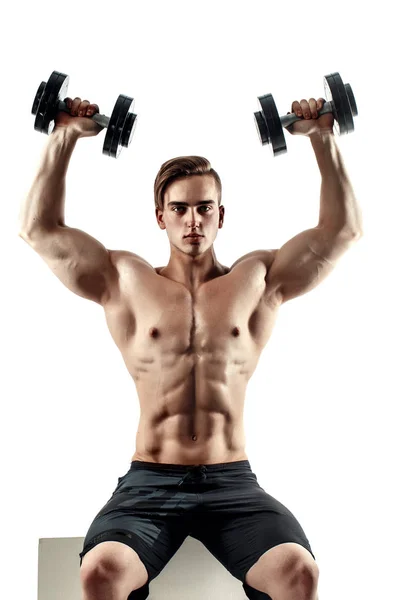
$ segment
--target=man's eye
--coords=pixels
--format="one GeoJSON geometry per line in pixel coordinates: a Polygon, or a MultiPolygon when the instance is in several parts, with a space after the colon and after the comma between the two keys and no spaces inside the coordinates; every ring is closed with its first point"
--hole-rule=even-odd
{"type": "MultiPolygon", "coordinates": [[[[185,209],[185,207],[177,206],[173,207],[172,206],[172,211],[176,212],[179,211],[184,211],[185,209]]],[[[211,210],[211,207],[209,206],[201,206],[200,205],[199,210],[201,210],[205,209],[206,211],[207,212],[211,210]]]]}

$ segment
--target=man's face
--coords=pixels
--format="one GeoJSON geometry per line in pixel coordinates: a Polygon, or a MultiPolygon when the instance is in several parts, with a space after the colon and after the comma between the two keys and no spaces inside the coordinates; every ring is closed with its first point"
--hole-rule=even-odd
{"type": "Polygon", "coordinates": [[[217,235],[218,230],[223,224],[224,210],[222,206],[218,207],[218,193],[215,181],[212,176],[204,175],[196,175],[173,182],[167,189],[164,195],[164,211],[156,210],[157,221],[161,229],[166,229],[170,243],[180,251],[193,256],[201,254],[211,247],[217,235]],[[195,233],[200,237],[187,237],[195,233]]]}

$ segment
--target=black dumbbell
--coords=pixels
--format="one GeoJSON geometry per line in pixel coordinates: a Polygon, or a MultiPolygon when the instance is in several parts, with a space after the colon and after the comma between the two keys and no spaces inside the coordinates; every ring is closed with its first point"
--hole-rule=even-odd
{"type": "MultiPolygon", "coordinates": [[[[103,148],[103,154],[117,158],[121,151],[122,147],[128,147],[132,139],[137,122],[137,115],[130,111],[134,104],[133,98],[120,94],[110,117],[98,114],[90,117],[99,125],[107,130],[103,148]]],[[[36,116],[34,124],[35,130],[48,135],[53,131],[56,114],[60,111],[70,112],[63,99],[66,98],[69,81],[69,76],[54,70],[47,83],[43,81],[39,87],[34,100],[31,113],[36,116]]]]}
{"type": "MultiPolygon", "coordinates": [[[[357,105],[350,84],[344,84],[338,72],[336,72],[324,77],[324,86],[327,100],[318,114],[333,113],[334,119],[334,128],[338,135],[348,134],[354,131],[354,124],[353,117],[358,115],[357,105]]],[[[274,157],[287,151],[283,130],[284,127],[288,127],[295,122],[303,119],[293,113],[283,116],[279,116],[274,100],[271,94],[258,97],[262,110],[254,114],[256,125],[262,145],[271,144],[274,157]]]]}

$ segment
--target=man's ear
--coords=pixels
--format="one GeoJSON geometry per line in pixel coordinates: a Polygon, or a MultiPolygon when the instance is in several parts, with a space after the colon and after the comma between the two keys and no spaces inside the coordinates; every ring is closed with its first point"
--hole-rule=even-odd
{"type": "Polygon", "coordinates": [[[219,208],[219,228],[222,228],[224,220],[225,210],[224,206],[222,204],[219,208]]]}
{"type": "Polygon", "coordinates": [[[163,218],[163,211],[162,211],[157,207],[155,210],[156,217],[158,225],[159,225],[160,229],[165,230],[166,228],[163,218]]]}

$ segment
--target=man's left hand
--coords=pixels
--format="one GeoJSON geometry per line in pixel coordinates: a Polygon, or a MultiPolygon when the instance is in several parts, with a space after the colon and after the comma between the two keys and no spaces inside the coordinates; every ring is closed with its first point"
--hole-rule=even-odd
{"type": "Polygon", "coordinates": [[[309,136],[315,133],[322,132],[333,132],[333,128],[334,118],[332,113],[328,113],[318,117],[318,111],[320,111],[325,103],[325,99],[321,98],[317,100],[310,98],[309,102],[304,99],[299,102],[295,101],[292,103],[291,112],[295,113],[297,117],[302,117],[302,120],[296,122],[286,129],[293,135],[304,135],[309,136]]]}

